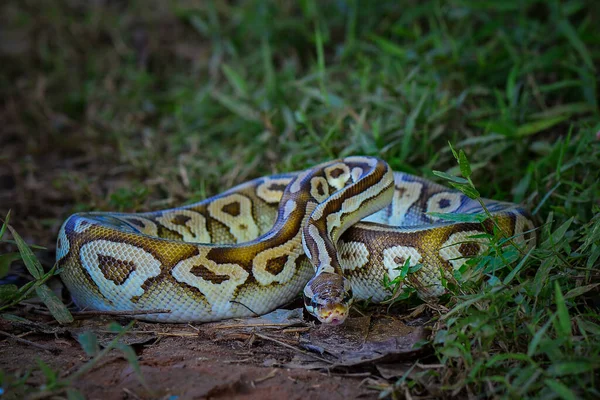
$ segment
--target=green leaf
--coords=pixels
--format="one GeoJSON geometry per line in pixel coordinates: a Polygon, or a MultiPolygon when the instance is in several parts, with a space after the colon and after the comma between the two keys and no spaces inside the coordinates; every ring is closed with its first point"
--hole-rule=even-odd
{"type": "Polygon", "coordinates": [[[550,128],[568,119],[570,115],[564,115],[556,117],[550,118],[535,121],[519,126],[516,131],[516,135],[519,137],[529,136],[545,130],[550,128]]]}
{"type": "Polygon", "coordinates": [[[0,240],[1,240],[6,230],[10,219],[11,211],[9,210],[3,222],[3,224],[1,228],[0,229],[0,240]]]}
{"type": "Polygon", "coordinates": [[[554,321],[555,317],[554,314],[535,334],[529,344],[528,347],[527,355],[531,357],[535,355],[539,344],[543,338],[546,332],[550,325],[554,321]]]}
{"type": "Polygon", "coordinates": [[[373,34],[369,34],[368,37],[383,51],[388,54],[401,58],[407,58],[407,50],[404,48],[399,46],[395,43],[389,40],[377,35],[373,34]]]}
{"type": "Polygon", "coordinates": [[[85,353],[89,356],[92,357],[96,356],[100,351],[100,348],[97,340],[97,336],[91,331],[87,331],[78,335],[77,339],[85,353]]]}
{"type": "Polygon", "coordinates": [[[9,302],[19,296],[19,291],[17,286],[13,284],[2,284],[4,285],[0,285],[0,302],[9,302]]]}
{"type": "Polygon", "coordinates": [[[448,183],[456,189],[460,191],[467,196],[472,199],[476,199],[480,197],[480,193],[473,187],[465,185],[460,185],[453,182],[448,183]]]}
{"type": "Polygon", "coordinates": [[[117,333],[121,333],[125,331],[126,327],[124,327],[116,322],[112,322],[108,325],[108,329],[110,332],[117,333]]]}
{"type": "Polygon", "coordinates": [[[232,85],[238,94],[247,97],[248,91],[246,83],[244,79],[234,70],[227,64],[223,64],[222,67],[223,72],[231,85],[232,85]]]}
{"type": "Polygon", "coordinates": [[[575,375],[583,373],[594,370],[598,366],[589,360],[582,360],[584,359],[576,361],[569,361],[555,362],[549,367],[547,372],[551,376],[556,376],[575,375]]]}
{"type": "Polygon", "coordinates": [[[118,343],[114,346],[119,349],[123,352],[125,358],[134,370],[141,384],[147,389],[149,388],[144,378],[139,364],[138,357],[132,347],[123,343],[118,343]]]}
{"type": "Polygon", "coordinates": [[[455,161],[459,161],[459,157],[457,153],[453,147],[451,143],[452,142],[448,142],[448,144],[454,157],[457,160],[455,161]]]}
{"type": "Polygon", "coordinates": [[[221,93],[217,91],[212,91],[212,97],[222,105],[228,109],[242,118],[249,121],[256,122],[261,122],[260,113],[248,105],[243,103],[232,97],[228,95],[221,93]]]}
{"type": "Polygon", "coordinates": [[[404,280],[410,268],[410,257],[411,259],[410,255],[405,261],[403,265],[400,267],[395,268],[396,270],[400,270],[399,278],[402,280],[404,280]]]}
{"type": "Polygon", "coordinates": [[[40,262],[35,256],[28,245],[14,229],[12,226],[8,225],[8,229],[9,229],[16,243],[22,258],[30,274],[36,279],[41,279],[43,275],[43,269],[40,262]]]}
{"type": "Polygon", "coordinates": [[[504,285],[508,285],[514,278],[523,267],[524,266],[526,261],[530,255],[533,250],[533,248],[531,248],[521,260],[518,264],[505,278],[503,282],[504,285]]]}
{"type": "Polygon", "coordinates": [[[470,164],[463,150],[460,150],[459,153],[459,160],[458,160],[461,173],[463,177],[468,178],[472,175],[472,172],[470,164]]]}
{"type": "Polygon", "coordinates": [[[418,272],[423,266],[424,265],[420,263],[415,265],[411,267],[410,266],[408,273],[410,274],[418,272]]]}
{"type": "Polygon", "coordinates": [[[543,380],[547,386],[564,400],[577,400],[578,398],[569,388],[560,382],[555,380],[549,379],[543,380]]]}
{"type": "Polygon", "coordinates": [[[567,19],[562,19],[564,20],[559,21],[558,26],[559,29],[577,51],[586,65],[590,70],[595,71],[595,68],[593,60],[587,48],[583,42],[579,37],[576,31],[567,19]]]}
{"type": "Polygon", "coordinates": [[[542,244],[543,247],[547,246],[554,245],[560,241],[563,238],[571,224],[574,220],[574,217],[572,217],[566,221],[552,233],[548,239],[542,244]]]}
{"type": "Polygon", "coordinates": [[[452,175],[441,171],[433,170],[433,174],[446,180],[457,183],[458,184],[468,184],[468,180],[463,178],[452,175]]]}
{"type": "Polygon", "coordinates": [[[76,389],[72,388],[68,388],[67,391],[67,399],[70,400],[85,400],[85,396],[79,391],[76,389]]]}
{"type": "Polygon", "coordinates": [[[446,220],[458,222],[473,223],[480,223],[484,221],[488,218],[486,214],[479,213],[473,214],[450,213],[428,212],[426,214],[430,216],[435,217],[446,220]]]}
{"type": "Polygon", "coordinates": [[[42,284],[36,288],[36,293],[48,308],[50,312],[57,321],[61,324],[67,324],[73,322],[73,317],[66,307],[56,295],[52,291],[46,284],[42,284]]]}
{"type": "Polygon", "coordinates": [[[6,276],[9,272],[11,263],[21,258],[20,253],[16,252],[11,252],[13,253],[8,253],[0,255],[0,279],[6,276]]]}
{"type": "Polygon", "coordinates": [[[556,314],[557,312],[558,321],[557,328],[559,336],[566,337],[571,337],[571,324],[569,315],[565,300],[561,291],[559,283],[555,280],[555,302],[557,309],[556,314]]]}
{"type": "Polygon", "coordinates": [[[41,360],[37,360],[38,365],[46,380],[46,385],[51,387],[55,385],[58,381],[58,373],[55,371],[49,366],[41,360]]]}
{"type": "Polygon", "coordinates": [[[564,297],[566,299],[577,297],[591,290],[600,285],[600,283],[593,283],[595,284],[591,284],[575,288],[566,293],[564,297]]]}

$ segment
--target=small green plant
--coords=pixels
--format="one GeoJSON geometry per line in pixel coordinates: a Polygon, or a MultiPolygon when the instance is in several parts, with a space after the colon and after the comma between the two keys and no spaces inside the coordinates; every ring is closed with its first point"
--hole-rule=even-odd
{"type": "Polygon", "coordinates": [[[391,279],[388,274],[384,274],[382,283],[385,289],[390,292],[390,296],[381,304],[388,304],[390,307],[397,303],[410,298],[417,291],[407,283],[407,276],[418,271],[422,268],[422,264],[419,263],[413,266],[410,265],[410,255],[405,261],[403,265],[395,268],[395,270],[399,271],[398,275],[391,279]]]}
{"type": "Polygon", "coordinates": [[[0,255],[0,279],[4,277],[8,274],[11,263],[18,260],[22,260],[28,271],[34,279],[28,283],[19,288],[15,285],[11,284],[6,284],[0,285],[0,312],[14,306],[35,293],[44,303],[57,321],[62,324],[67,324],[73,322],[73,317],[66,307],[62,302],[52,291],[46,284],[46,281],[54,276],[58,273],[56,265],[45,273],[41,264],[29,246],[9,223],[10,217],[10,211],[3,221],[2,228],[0,228],[0,242],[15,244],[20,253],[8,253],[0,255]],[[7,230],[11,232],[13,239],[12,241],[2,239],[7,230]]]}

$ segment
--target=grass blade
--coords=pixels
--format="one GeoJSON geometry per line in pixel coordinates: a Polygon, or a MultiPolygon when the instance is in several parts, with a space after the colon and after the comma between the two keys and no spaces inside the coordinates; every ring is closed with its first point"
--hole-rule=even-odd
{"type": "Polygon", "coordinates": [[[16,243],[22,258],[24,262],[26,267],[31,275],[36,279],[41,279],[43,275],[43,269],[40,262],[35,256],[28,245],[14,229],[12,226],[8,225],[8,229],[9,229],[16,243]]]}
{"type": "Polygon", "coordinates": [[[43,284],[36,288],[36,293],[48,308],[52,315],[59,323],[63,324],[67,324],[73,322],[73,317],[66,307],[56,295],[52,291],[47,285],[43,284]]]}

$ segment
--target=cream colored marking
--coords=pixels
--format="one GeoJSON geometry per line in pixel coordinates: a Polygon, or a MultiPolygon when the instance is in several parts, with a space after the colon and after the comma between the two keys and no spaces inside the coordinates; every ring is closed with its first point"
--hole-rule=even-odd
{"type": "Polygon", "coordinates": [[[144,290],[141,285],[149,278],[157,276],[161,273],[161,263],[151,254],[139,247],[124,243],[105,240],[96,240],[84,244],[80,250],[80,258],[82,267],[87,271],[92,279],[96,284],[101,294],[113,304],[112,310],[132,310],[136,308],[135,304],[131,302],[131,297],[144,295],[144,290]],[[108,256],[124,262],[130,262],[134,264],[134,268],[122,285],[116,285],[112,280],[106,279],[100,268],[99,261],[99,255],[108,256]]]}
{"type": "Polygon", "coordinates": [[[239,194],[233,194],[216,199],[208,205],[208,210],[211,217],[227,226],[227,227],[238,243],[248,241],[259,237],[259,230],[252,215],[252,204],[250,199],[239,194]],[[239,215],[235,216],[222,211],[224,207],[233,203],[239,203],[239,215]]]}
{"type": "Polygon", "coordinates": [[[357,182],[359,180],[363,173],[363,169],[358,167],[354,167],[351,172],[351,177],[353,181],[353,182],[357,182]]]}
{"type": "Polygon", "coordinates": [[[256,192],[257,196],[261,199],[268,203],[277,203],[280,201],[284,191],[282,190],[272,190],[269,188],[273,185],[283,185],[287,186],[291,180],[291,178],[285,178],[267,179],[257,187],[256,192]]]}
{"type": "Polygon", "coordinates": [[[184,241],[188,242],[205,243],[210,243],[211,241],[210,235],[206,228],[206,219],[200,213],[188,210],[173,210],[163,214],[155,220],[165,227],[181,234],[184,241]],[[179,225],[172,222],[177,216],[189,217],[189,220],[185,222],[185,226],[179,225]]]}
{"type": "Polygon", "coordinates": [[[292,212],[294,212],[297,206],[296,202],[294,200],[290,199],[288,199],[285,204],[284,209],[284,216],[283,214],[284,219],[287,219],[292,212]]]}
{"type": "Polygon", "coordinates": [[[252,272],[256,280],[262,285],[268,285],[275,282],[282,284],[287,282],[293,278],[296,268],[295,261],[301,253],[300,249],[301,241],[301,235],[299,232],[294,238],[277,247],[269,248],[257,254],[253,261],[252,272]],[[287,259],[283,268],[279,273],[275,275],[267,271],[268,260],[280,257],[287,255],[287,259]]]}
{"type": "Polygon", "coordinates": [[[326,179],[322,177],[315,177],[311,179],[311,186],[310,193],[315,200],[320,203],[326,200],[329,196],[329,186],[326,179]],[[320,183],[323,193],[324,194],[319,194],[319,185],[320,183]]]}
{"type": "Polygon", "coordinates": [[[290,189],[290,193],[295,194],[293,193],[297,193],[300,189],[302,183],[305,178],[313,172],[311,169],[308,169],[299,174],[296,178],[290,189]]]}
{"type": "MultiPolygon", "coordinates": [[[[450,213],[456,210],[460,207],[463,196],[457,192],[441,192],[433,195],[428,199],[427,204],[427,208],[426,212],[450,213]],[[441,208],[439,203],[443,201],[448,201],[448,206],[441,208]]],[[[432,220],[436,221],[441,218],[430,216],[432,220]]]]}
{"type": "Polygon", "coordinates": [[[367,264],[369,260],[369,252],[367,247],[364,243],[352,241],[345,242],[341,239],[338,243],[339,262],[343,270],[350,271],[361,268],[367,264]],[[350,255],[350,257],[344,257],[344,255],[350,255]]]}
{"type": "Polygon", "coordinates": [[[318,265],[322,268],[316,273],[327,272],[334,272],[331,266],[331,258],[325,247],[325,244],[323,240],[319,235],[318,229],[314,225],[310,225],[308,228],[310,236],[317,246],[317,253],[318,254],[314,255],[310,253],[305,245],[305,240],[303,236],[303,243],[306,253],[309,258],[316,256],[318,260],[314,260],[314,265],[318,265]]]}
{"type": "Polygon", "coordinates": [[[60,229],[57,241],[56,258],[57,261],[61,259],[69,252],[70,248],[70,243],[67,237],[64,228],[64,224],[60,229]]]}
{"type": "MultiPolygon", "coordinates": [[[[361,193],[343,201],[341,209],[337,212],[329,214],[326,219],[328,233],[333,240],[337,240],[339,238],[332,236],[333,232],[341,227],[344,216],[349,215],[348,227],[355,221],[353,215],[365,201],[374,197],[375,197],[385,190],[392,182],[393,178],[393,174],[386,174],[381,180],[361,193]]],[[[321,216],[325,207],[318,207],[310,218],[314,219],[317,214],[321,216]]],[[[337,192],[332,198],[337,198],[337,192]]],[[[368,209],[363,212],[369,214],[368,209]]]]}
{"type": "Polygon", "coordinates": [[[399,226],[403,225],[406,216],[409,210],[419,199],[422,193],[423,183],[402,181],[395,183],[396,187],[392,203],[392,211],[388,221],[388,225],[399,226]]]}
{"type": "Polygon", "coordinates": [[[383,251],[383,263],[390,279],[394,279],[401,274],[401,269],[410,256],[409,266],[413,267],[422,261],[422,257],[417,248],[409,246],[398,245],[388,248],[383,251]]]}
{"type": "MultiPolygon", "coordinates": [[[[358,207],[365,200],[375,196],[393,181],[393,174],[388,173],[377,183],[366,190],[364,192],[345,200],[342,205],[342,209],[338,213],[334,213],[336,216],[332,218],[332,220],[339,219],[338,214],[343,214],[347,212],[344,208],[353,204],[353,207],[358,207]],[[352,200],[357,199],[359,200],[352,200]]],[[[311,219],[316,220],[322,218],[325,207],[325,203],[320,203],[311,215],[311,219]]],[[[345,195],[345,191],[337,191],[330,196],[330,199],[326,202],[334,201],[345,195]]],[[[368,175],[372,174],[371,171],[368,175]]],[[[329,215],[328,220],[329,222],[329,215]]]]}
{"type": "Polygon", "coordinates": [[[90,228],[96,224],[91,222],[91,221],[84,218],[78,218],[74,226],[73,230],[77,233],[82,233],[89,229],[90,228]]]}
{"type": "Polygon", "coordinates": [[[528,219],[519,213],[515,211],[514,214],[516,219],[515,223],[514,238],[515,243],[520,244],[526,244],[528,251],[531,247],[535,246],[536,236],[533,223],[528,219]],[[531,236],[529,243],[525,243],[525,234],[530,232],[531,236]]]}
{"type": "Polygon", "coordinates": [[[337,190],[341,190],[345,186],[347,182],[350,177],[350,171],[348,165],[344,163],[337,163],[323,169],[328,183],[337,190]],[[332,177],[332,172],[337,170],[342,170],[342,173],[337,177],[332,177]]]}
{"type": "Polygon", "coordinates": [[[475,243],[479,244],[479,250],[477,255],[481,255],[489,244],[488,240],[484,238],[471,238],[469,236],[480,235],[482,231],[473,230],[467,231],[457,232],[451,235],[446,242],[444,242],[439,251],[440,257],[450,262],[455,270],[463,266],[469,258],[462,255],[459,251],[460,245],[463,244],[475,243]]]}
{"type": "Polygon", "coordinates": [[[196,288],[201,292],[212,307],[212,313],[216,315],[224,315],[232,307],[230,302],[237,287],[244,284],[250,274],[237,264],[218,264],[213,261],[206,258],[206,255],[211,248],[205,247],[199,247],[199,254],[190,258],[181,261],[173,268],[171,273],[174,278],[179,282],[185,283],[196,288]],[[229,279],[219,283],[214,283],[209,281],[195,275],[190,271],[196,266],[202,266],[215,274],[229,277],[229,279]]]}
{"type": "Polygon", "coordinates": [[[154,222],[145,218],[134,216],[128,216],[126,217],[118,217],[121,219],[129,223],[139,230],[141,233],[152,236],[158,236],[158,228],[154,222]],[[136,223],[130,222],[131,220],[140,222],[145,226],[139,227],[136,223]]]}

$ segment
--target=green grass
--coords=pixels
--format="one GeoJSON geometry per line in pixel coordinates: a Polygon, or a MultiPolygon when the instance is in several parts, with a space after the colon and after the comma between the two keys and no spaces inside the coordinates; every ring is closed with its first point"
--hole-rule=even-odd
{"type": "MultiPolygon", "coordinates": [[[[0,160],[9,160],[15,183],[2,215],[13,208],[11,222],[24,237],[52,248],[59,223],[71,212],[78,210],[149,210],[195,201],[258,175],[301,169],[327,159],[352,154],[377,155],[397,169],[441,181],[432,170],[461,173],[447,144],[464,151],[470,161],[473,184],[482,196],[524,203],[540,221],[540,246],[526,257],[500,250],[482,257],[475,266],[486,278],[453,294],[446,305],[451,311],[440,316],[432,342],[443,368],[425,371],[383,389],[383,395],[402,397],[408,389],[413,395],[537,398],[598,398],[600,331],[597,282],[600,258],[600,156],[597,67],[600,60],[599,7],[592,1],[478,1],[474,0],[378,2],[358,1],[253,1],[235,3],[138,1],[97,3],[10,1],[2,3],[3,31],[11,39],[0,48],[0,89],[4,105],[0,160]]],[[[43,266],[51,268],[51,252],[43,266]]]]}

